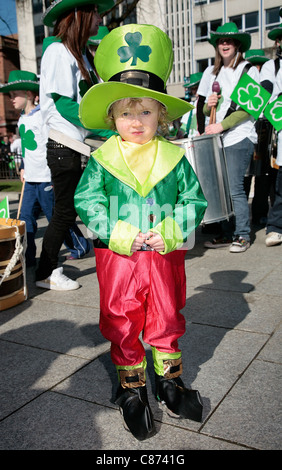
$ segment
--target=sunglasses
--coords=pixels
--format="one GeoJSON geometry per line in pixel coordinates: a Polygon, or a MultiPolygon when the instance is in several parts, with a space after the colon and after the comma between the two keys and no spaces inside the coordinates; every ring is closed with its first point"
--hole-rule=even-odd
{"type": "Polygon", "coordinates": [[[234,44],[234,39],[230,38],[221,38],[223,39],[219,39],[217,43],[220,45],[225,44],[234,44]]]}

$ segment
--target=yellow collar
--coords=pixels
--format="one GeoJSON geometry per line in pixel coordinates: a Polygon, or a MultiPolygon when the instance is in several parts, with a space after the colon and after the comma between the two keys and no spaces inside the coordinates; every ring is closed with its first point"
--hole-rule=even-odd
{"type": "MultiPolygon", "coordinates": [[[[120,136],[113,136],[100,147],[91,155],[109,172],[118,179],[132,188],[142,197],[146,197],[153,187],[170,173],[180,160],[184,154],[184,149],[176,145],[169,142],[165,139],[161,137],[157,137],[143,146],[139,146],[138,152],[141,152],[143,147],[145,152],[149,151],[153,153],[153,157],[150,157],[151,168],[148,169],[148,164],[144,157],[144,167],[147,168],[146,177],[142,185],[140,182],[140,174],[136,171],[136,167],[127,164],[128,159],[132,151],[134,151],[134,143],[133,146],[122,143],[120,136]],[[123,151],[124,147],[128,149],[128,153],[124,158],[123,151]],[[135,176],[138,173],[139,179],[135,176]]],[[[145,172],[142,172],[142,176],[144,177],[145,172]]]]}

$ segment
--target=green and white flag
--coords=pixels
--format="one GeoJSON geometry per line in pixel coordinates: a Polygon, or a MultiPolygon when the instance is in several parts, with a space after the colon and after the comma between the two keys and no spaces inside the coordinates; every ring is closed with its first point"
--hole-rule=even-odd
{"type": "Polygon", "coordinates": [[[1,201],[0,202],[0,218],[9,218],[9,207],[8,196],[7,196],[1,201]]]}
{"type": "Polygon", "coordinates": [[[244,110],[250,114],[257,120],[263,111],[269,100],[272,95],[246,73],[240,78],[240,79],[233,91],[230,98],[244,110]]]}
{"type": "Polygon", "coordinates": [[[268,119],[275,129],[275,130],[279,132],[282,128],[282,95],[275,100],[268,104],[265,109],[264,112],[265,117],[268,119]]]}

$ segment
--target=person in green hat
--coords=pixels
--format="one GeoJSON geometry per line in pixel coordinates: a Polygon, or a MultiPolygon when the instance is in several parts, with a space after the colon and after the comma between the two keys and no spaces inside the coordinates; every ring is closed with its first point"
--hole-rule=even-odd
{"type": "Polygon", "coordinates": [[[255,81],[259,83],[259,73],[256,67],[245,61],[242,54],[250,48],[251,38],[250,33],[240,33],[235,23],[229,22],[217,28],[216,32],[211,33],[209,41],[215,48],[215,63],[205,70],[198,89],[198,94],[207,97],[203,112],[208,116],[215,115],[215,122],[211,122],[204,128],[207,135],[222,134],[223,143],[225,151],[231,194],[235,217],[225,221],[221,222],[221,234],[212,240],[205,242],[204,247],[209,248],[215,248],[228,247],[231,253],[243,253],[250,247],[250,224],[248,203],[244,188],[244,178],[254,151],[254,145],[257,141],[254,119],[246,112],[239,108],[232,101],[230,97],[243,73],[248,73],[255,81]]]}
{"type": "MultiPolygon", "coordinates": [[[[267,219],[266,228],[266,236],[265,243],[267,247],[278,245],[282,244],[282,159],[282,136],[281,131],[276,135],[277,139],[277,156],[275,164],[276,168],[272,168],[272,184],[274,188],[274,195],[267,219]]],[[[282,74],[281,70],[282,62],[282,23],[279,26],[271,30],[268,34],[269,38],[275,41],[274,46],[276,49],[276,58],[270,60],[264,64],[261,70],[260,77],[261,85],[271,93],[272,93],[272,101],[282,92],[282,74]]],[[[282,7],[279,12],[280,16],[282,16],[282,7]]]]}
{"type": "Polygon", "coordinates": [[[198,180],[182,149],[159,135],[162,128],[166,136],[168,124],[193,108],[188,102],[166,94],[165,88],[173,63],[172,43],[166,34],[155,26],[130,24],[112,30],[101,42],[95,54],[95,64],[100,77],[105,81],[93,86],[84,96],[80,104],[80,120],[85,127],[116,128],[118,135],[112,137],[92,154],[75,192],[75,207],[82,220],[94,237],[96,268],[100,291],[100,329],[105,338],[111,342],[111,358],[117,370],[119,384],[116,399],[126,425],[136,439],[141,440],[149,438],[156,432],[151,409],[148,401],[146,383],[146,353],[139,336],[152,348],[155,374],[156,398],[174,417],[202,420],[202,403],[198,391],[186,389],[180,376],[182,372],[182,360],[178,340],[185,332],[185,321],[179,310],[185,306],[186,293],[185,268],[186,240],[202,220],[207,204],[198,180]]]}
{"type": "MultiPolygon", "coordinates": [[[[47,132],[43,124],[38,100],[39,92],[39,81],[37,75],[31,72],[19,70],[15,70],[10,72],[7,84],[0,85],[0,92],[9,94],[12,102],[15,109],[21,113],[18,123],[18,127],[21,140],[21,145],[22,161],[20,167],[20,175],[24,188],[20,217],[26,223],[27,241],[27,248],[25,253],[26,263],[26,267],[31,267],[36,265],[36,249],[35,238],[37,230],[37,220],[42,210],[49,222],[52,218],[54,206],[54,193],[50,170],[47,164],[46,153],[47,132]]],[[[83,257],[90,249],[89,241],[85,239],[77,225],[75,223],[69,230],[64,241],[65,246],[71,252],[71,256],[76,257],[83,257]]]]}
{"type": "MultiPolygon", "coordinates": [[[[254,194],[251,206],[252,224],[257,226],[266,224],[268,211],[269,211],[269,202],[270,190],[272,186],[272,176],[273,170],[270,165],[270,143],[272,132],[272,126],[268,120],[262,116],[256,122],[256,129],[258,137],[258,143],[256,144],[253,158],[251,162],[245,178],[245,190],[248,197],[249,195],[250,189],[253,177],[254,177],[254,194]]],[[[260,73],[262,65],[270,60],[265,54],[264,50],[260,49],[251,49],[245,52],[245,59],[257,67],[260,73]]]]}
{"type": "Polygon", "coordinates": [[[46,136],[42,122],[40,107],[37,101],[39,93],[39,82],[36,74],[28,71],[18,70],[10,71],[8,82],[0,87],[0,92],[9,94],[14,109],[20,113],[18,124],[19,133],[21,138],[21,143],[23,162],[21,166],[21,180],[24,184],[24,189],[20,217],[26,224],[27,247],[25,253],[26,267],[36,266],[36,252],[35,237],[37,229],[37,220],[39,215],[37,209],[39,205],[49,221],[52,216],[54,198],[50,170],[47,165],[46,158],[46,136]]]}
{"type": "Polygon", "coordinates": [[[114,0],[56,0],[50,4],[43,16],[43,24],[54,27],[54,36],[46,38],[43,45],[44,50],[41,63],[40,80],[40,103],[44,126],[48,128],[47,160],[51,173],[55,196],[54,214],[45,232],[38,268],[36,272],[36,285],[41,288],[59,290],[74,290],[79,288],[79,283],[69,278],[63,274],[63,267],[58,265],[59,252],[68,231],[73,225],[77,216],[74,206],[73,198],[75,189],[82,173],[80,145],[92,132],[84,127],[79,120],[78,113],[79,104],[83,95],[98,79],[94,70],[93,57],[87,47],[87,42],[90,36],[97,34],[101,18],[99,13],[106,11],[114,5],[114,0]]]}
{"type": "Polygon", "coordinates": [[[182,116],[181,121],[181,130],[183,131],[184,137],[188,137],[190,138],[199,135],[198,127],[197,122],[197,104],[198,96],[197,92],[199,84],[203,74],[200,72],[191,74],[188,81],[183,86],[188,89],[189,93],[189,100],[195,107],[194,109],[182,116]]]}

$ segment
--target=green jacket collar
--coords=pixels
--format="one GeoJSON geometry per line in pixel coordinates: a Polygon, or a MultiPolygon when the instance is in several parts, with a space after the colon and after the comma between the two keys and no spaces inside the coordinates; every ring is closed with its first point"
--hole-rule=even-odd
{"type": "Polygon", "coordinates": [[[106,170],[118,179],[133,189],[142,197],[146,197],[151,190],[155,186],[172,171],[184,155],[184,150],[176,145],[169,142],[165,139],[161,137],[158,137],[158,150],[156,158],[150,173],[144,185],[141,185],[128,167],[120,151],[118,144],[118,140],[121,136],[113,136],[100,147],[92,153],[92,157],[96,159],[106,170]]]}

